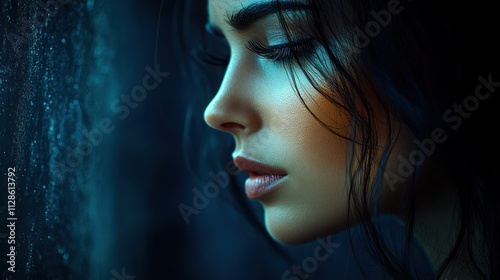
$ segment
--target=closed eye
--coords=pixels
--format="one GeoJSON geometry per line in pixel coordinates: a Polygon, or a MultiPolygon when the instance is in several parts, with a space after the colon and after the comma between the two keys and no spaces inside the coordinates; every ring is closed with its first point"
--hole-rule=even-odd
{"type": "Polygon", "coordinates": [[[313,54],[315,50],[316,46],[314,38],[307,38],[289,43],[267,46],[261,41],[255,39],[249,40],[247,47],[248,49],[261,57],[272,61],[286,63],[305,58],[313,54]]]}

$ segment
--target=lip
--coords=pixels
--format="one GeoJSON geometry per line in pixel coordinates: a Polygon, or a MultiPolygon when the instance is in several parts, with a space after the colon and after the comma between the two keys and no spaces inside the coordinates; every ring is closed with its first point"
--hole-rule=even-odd
{"type": "Polygon", "coordinates": [[[270,194],[276,190],[278,185],[287,177],[287,173],[282,169],[265,164],[243,156],[235,156],[234,162],[237,167],[250,175],[250,176],[245,182],[245,191],[247,196],[251,199],[260,199],[270,194]]]}

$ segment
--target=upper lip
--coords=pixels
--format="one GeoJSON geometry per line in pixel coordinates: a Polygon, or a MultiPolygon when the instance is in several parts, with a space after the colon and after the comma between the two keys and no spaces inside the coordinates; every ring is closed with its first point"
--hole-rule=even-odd
{"type": "Polygon", "coordinates": [[[248,173],[252,176],[256,176],[269,174],[272,175],[287,175],[287,173],[282,169],[265,164],[253,159],[249,159],[248,157],[242,156],[235,156],[234,161],[235,165],[240,169],[248,173]]]}

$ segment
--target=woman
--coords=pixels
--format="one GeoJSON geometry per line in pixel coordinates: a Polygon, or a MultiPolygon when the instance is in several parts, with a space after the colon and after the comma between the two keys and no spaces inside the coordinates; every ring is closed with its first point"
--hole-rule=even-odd
{"type": "MultiPolygon", "coordinates": [[[[422,246],[433,266],[435,279],[498,279],[499,232],[496,226],[499,216],[496,168],[482,156],[489,143],[474,141],[470,135],[483,140],[488,131],[476,131],[474,124],[484,122],[487,114],[478,112],[478,108],[491,101],[500,77],[489,73],[476,73],[475,85],[461,85],[462,69],[451,46],[448,23],[429,2],[391,1],[235,1],[209,0],[206,31],[221,41],[215,47],[205,40],[203,57],[223,67],[225,72],[218,91],[204,111],[204,118],[209,127],[232,134],[235,144],[232,156],[235,164],[249,175],[244,188],[248,198],[260,201],[264,208],[266,229],[275,241],[288,244],[301,243],[356,227],[366,240],[365,247],[377,260],[384,275],[397,279],[417,278],[413,264],[414,246],[422,246]],[[405,225],[398,241],[389,241],[378,220],[385,215],[395,217],[405,225]],[[231,49],[225,54],[217,53],[225,43],[231,49]]],[[[375,279],[365,272],[366,279],[375,279]]]]}

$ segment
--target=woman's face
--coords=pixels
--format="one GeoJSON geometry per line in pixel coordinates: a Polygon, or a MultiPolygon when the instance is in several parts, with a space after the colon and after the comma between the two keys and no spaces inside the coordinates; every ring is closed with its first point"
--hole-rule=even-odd
{"type": "MultiPolygon", "coordinates": [[[[259,200],[264,205],[266,226],[269,232],[275,239],[285,243],[297,243],[312,240],[318,236],[339,231],[346,227],[348,193],[346,176],[349,142],[324,128],[307,109],[301,101],[284,66],[279,60],[285,58],[286,51],[280,51],[270,55],[254,52],[249,42],[255,41],[271,50],[284,47],[289,43],[280,27],[279,21],[272,5],[265,5],[265,1],[243,0],[209,0],[209,24],[223,35],[230,46],[231,56],[224,78],[218,92],[205,111],[205,120],[211,127],[233,134],[236,144],[233,156],[238,166],[250,173],[251,177],[246,183],[246,191],[250,198],[259,200]],[[232,15],[232,21],[227,20],[232,15]]],[[[346,113],[330,103],[315,90],[299,70],[295,78],[304,102],[315,115],[332,127],[341,135],[349,135],[350,122],[346,113]]],[[[300,6],[292,11],[300,13],[300,6]]]]}

